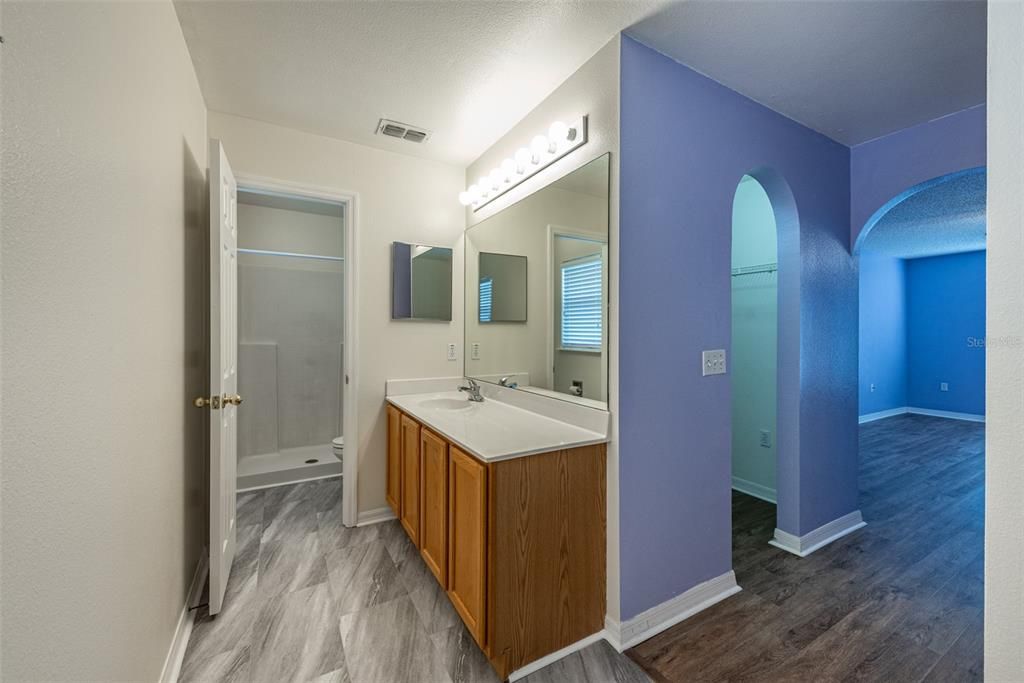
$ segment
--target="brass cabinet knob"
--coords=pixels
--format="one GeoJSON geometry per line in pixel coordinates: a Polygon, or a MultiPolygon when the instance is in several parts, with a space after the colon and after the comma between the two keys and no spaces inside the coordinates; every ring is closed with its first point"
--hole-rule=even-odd
{"type": "Polygon", "coordinates": [[[231,404],[237,406],[241,404],[243,400],[241,396],[236,394],[237,395],[231,396],[225,395],[223,398],[223,402],[226,406],[226,404],[231,404]]]}

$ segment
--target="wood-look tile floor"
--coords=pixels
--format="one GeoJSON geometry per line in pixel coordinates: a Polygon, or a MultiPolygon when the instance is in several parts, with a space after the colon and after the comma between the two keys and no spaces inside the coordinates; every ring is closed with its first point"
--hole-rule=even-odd
{"type": "Polygon", "coordinates": [[[896,682],[982,680],[984,474],[984,424],[905,414],[860,426],[860,499],[866,527],[802,559],[766,545],[775,527],[775,506],[736,492],[733,498],[733,559],[741,592],[631,649],[627,654],[658,681],[865,681],[896,682]]]}
{"type": "MultiPolygon", "coordinates": [[[[498,679],[418,553],[396,521],[349,529],[340,524],[341,484],[337,478],[238,494],[237,551],[222,612],[213,618],[201,607],[185,656],[180,681],[223,681],[401,683],[493,682],[498,679]]],[[[565,682],[600,683],[616,680],[630,683],[650,680],[638,666],[602,641],[526,677],[527,683],[565,682]]]]}

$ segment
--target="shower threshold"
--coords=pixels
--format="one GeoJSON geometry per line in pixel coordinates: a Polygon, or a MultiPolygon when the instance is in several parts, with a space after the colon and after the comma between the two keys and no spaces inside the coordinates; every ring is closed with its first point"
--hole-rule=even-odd
{"type": "Polygon", "coordinates": [[[278,452],[246,456],[239,459],[237,470],[237,490],[241,491],[316,479],[342,476],[342,463],[334,456],[331,443],[322,445],[307,446],[284,449],[278,452]]]}

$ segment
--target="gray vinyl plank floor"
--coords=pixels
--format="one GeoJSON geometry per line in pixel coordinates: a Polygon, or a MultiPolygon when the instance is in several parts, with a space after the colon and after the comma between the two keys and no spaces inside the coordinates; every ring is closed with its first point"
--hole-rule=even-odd
{"type": "MultiPolygon", "coordinates": [[[[180,674],[180,681],[362,683],[489,683],[499,680],[418,553],[396,521],[349,529],[341,524],[341,480],[327,479],[238,494],[238,546],[222,612],[213,618],[200,607],[180,674]]],[[[526,683],[568,682],[573,683],[632,683],[650,680],[635,663],[602,641],[526,677],[526,683]]]]}

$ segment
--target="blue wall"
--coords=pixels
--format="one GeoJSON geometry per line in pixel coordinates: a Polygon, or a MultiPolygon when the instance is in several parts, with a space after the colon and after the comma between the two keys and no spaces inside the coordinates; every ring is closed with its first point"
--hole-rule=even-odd
{"type": "Polygon", "coordinates": [[[986,252],[980,252],[907,260],[906,272],[908,308],[907,327],[908,389],[908,404],[913,407],[982,415],[985,411],[985,352],[982,342],[986,333],[985,305],[986,301],[985,266],[986,252]],[[948,382],[948,392],[939,391],[941,382],[948,382]]]}
{"type": "Polygon", "coordinates": [[[621,52],[619,454],[621,618],[627,619],[731,569],[731,397],[729,376],[701,377],[701,349],[730,348],[731,230],[733,196],[741,176],[750,173],[766,188],[775,210],[779,235],[778,466],[778,527],[798,536],[857,509],[857,280],[849,250],[850,150],[624,36],[621,52]]]}
{"type": "Polygon", "coordinates": [[[985,379],[985,251],[905,260],[867,253],[860,257],[860,347],[859,390],[861,415],[905,407],[983,415],[985,379]],[[939,390],[943,381],[949,385],[947,392],[939,390]],[[875,393],[869,390],[872,383],[876,385],[875,393]]]}
{"type": "Polygon", "coordinates": [[[860,298],[859,411],[861,415],[900,408],[907,406],[907,316],[905,281],[906,262],[898,258],[866,253],[860,257],[860,298]],[[871,384],[875,384],[875,392],[870,391],[871,384]]]}

